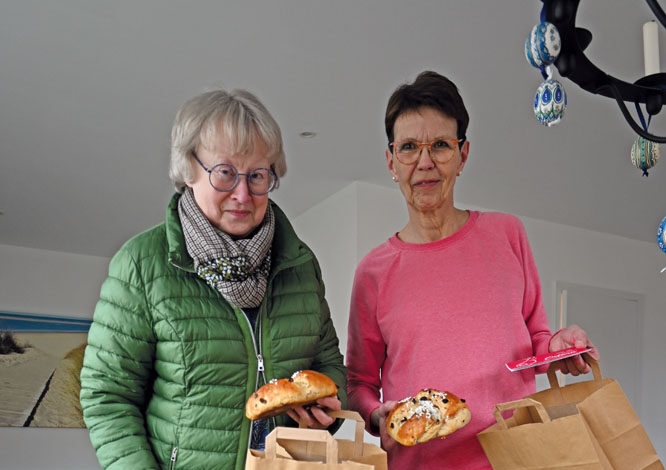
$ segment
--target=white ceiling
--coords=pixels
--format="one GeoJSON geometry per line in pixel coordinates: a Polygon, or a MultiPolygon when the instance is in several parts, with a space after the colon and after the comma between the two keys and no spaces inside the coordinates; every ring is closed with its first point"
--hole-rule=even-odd
{"type": "MultiPolygon", "coordinates": [[[[128,237],[161,221],[171,188],[167,175],[170,127],[175,111],[186,99],[211,87],[247,88],[256,93],[273,113],[283,129],[289,170],[274,198],[292,218],[356,180],[392,186],[384,161],[383,112],[391,90],[428,68],[441,72],[458,83],[471,115],[469,163],[456,187],[456,200],[469,204],[654,242],[659,221],[666,215],[666,162],[656,166],[647,179],[630,163],[629,152],[635,136],[611,100],[585,92],[564,78],[569,104],[562,123],[550,129],[539,125],[532,113],[532,99],[542,76],[523,59],[523,41],[538,18],[542,3],[537,0],[415,0],[258,1],[92,0],[1,0],[0,5],[0,212],[0,243],[110,257],[128,237]],[[317,131],[316,138],[304,140],[297,135],[303,131],[317,131]]],[[[580,0],[577,25],[589,27],[595,37],[585,53],[606,72],[629,82],[643,75],[642,24],[654,17],[642,0],[580,0]]],[[[651,132],[666,135],[665,118],[655,117],[651,132]]],[[[660,28],[663,65],[666,48],[664,29],[660,28]]]]}

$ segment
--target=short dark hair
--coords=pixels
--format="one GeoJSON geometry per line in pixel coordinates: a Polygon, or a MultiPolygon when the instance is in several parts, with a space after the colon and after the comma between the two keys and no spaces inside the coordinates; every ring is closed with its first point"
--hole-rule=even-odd
{"type": "Polygon", "coordinates": [[[457,139],[465,139],[469,120],[469,116],[462,99],[455,84],[447,78],[433,71],[421,72],[412,84],[403,84],[395,90],[389,99],[385,116],[385,127],[390,149],[390,144],[394,139],[394,125],[399,116],[407,112],[416,111],[421,108],[432,108],[456,120],[457,124],[457,139]]]}

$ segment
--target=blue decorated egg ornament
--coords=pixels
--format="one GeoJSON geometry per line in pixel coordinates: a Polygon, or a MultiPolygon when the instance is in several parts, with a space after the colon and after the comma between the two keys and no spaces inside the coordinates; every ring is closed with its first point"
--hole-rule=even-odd
{"type": "Polygon", "coordinates": [[[533,67],[539,68],[553,63],[557,58],[561,49],[561,41],[559,33],[556,27],[551,23],[545,21],[534,26],[531,31],[525,42],[525,56],[527,60],[533,67]]]}
{"type": "Polygon", "coordinates": [[[631,149],[631,160],[633,165],[642,170],[644,176],[648,176],[648,169],[653,167],[658,162],[660,155],[660,151],[659,144],[651,141],[639,136],[635,141],[631,149]]]}
{"type": "Polygon", "coordinates": [[[664,217],[661,222],[658,228],[657,235],[657,242],[659,247],[662,251],[666,253],[666,217],[664,217]]]}
{"type": "Polygon", "coordinates": [[[536,93],[534,101],[534,113],[538,120],[544,125],[551,126],[558,123],[562,119],[567,103],[566,94],[561,83],[554,79],[548,79],[539,86],[536,93]]]}

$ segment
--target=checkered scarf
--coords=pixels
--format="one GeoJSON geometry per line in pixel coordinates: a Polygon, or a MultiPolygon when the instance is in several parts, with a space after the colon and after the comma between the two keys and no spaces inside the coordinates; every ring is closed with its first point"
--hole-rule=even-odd
{"type": "Polygon", "coordinates": [[[265,294],[270,266],[270,249],[273,239],[275,223],[273,211],[269,205],[259,230],[250,238],[234,240],[226,233],[211,224],[196,203],[191,188],[187,188],[179,200],[178,210],[188,253],[194,259],[195,272],[213,288],[219,291],[229,302],[240,308],[255,308],[259,306],[265,294]]]}

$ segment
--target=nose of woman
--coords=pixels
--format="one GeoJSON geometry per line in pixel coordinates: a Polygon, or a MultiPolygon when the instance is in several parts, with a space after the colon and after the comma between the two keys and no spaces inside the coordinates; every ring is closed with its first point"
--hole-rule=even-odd
{"type": "Polygon", "coordinates": [[[432,168],[436,165],[433,159],[432,160],[431,150],[425,146],[421,148],[419,156],[417,162],[417,169],[427,170],[432,168]]]}
{"type": "Polygon", "coordinates": [[[232,189],[231,195],[232,199],[242,204],[246,204],[252,200],[252,194],[250,193],[247,178],[245,175],[241,175],[235,188],[232,189]]]}

